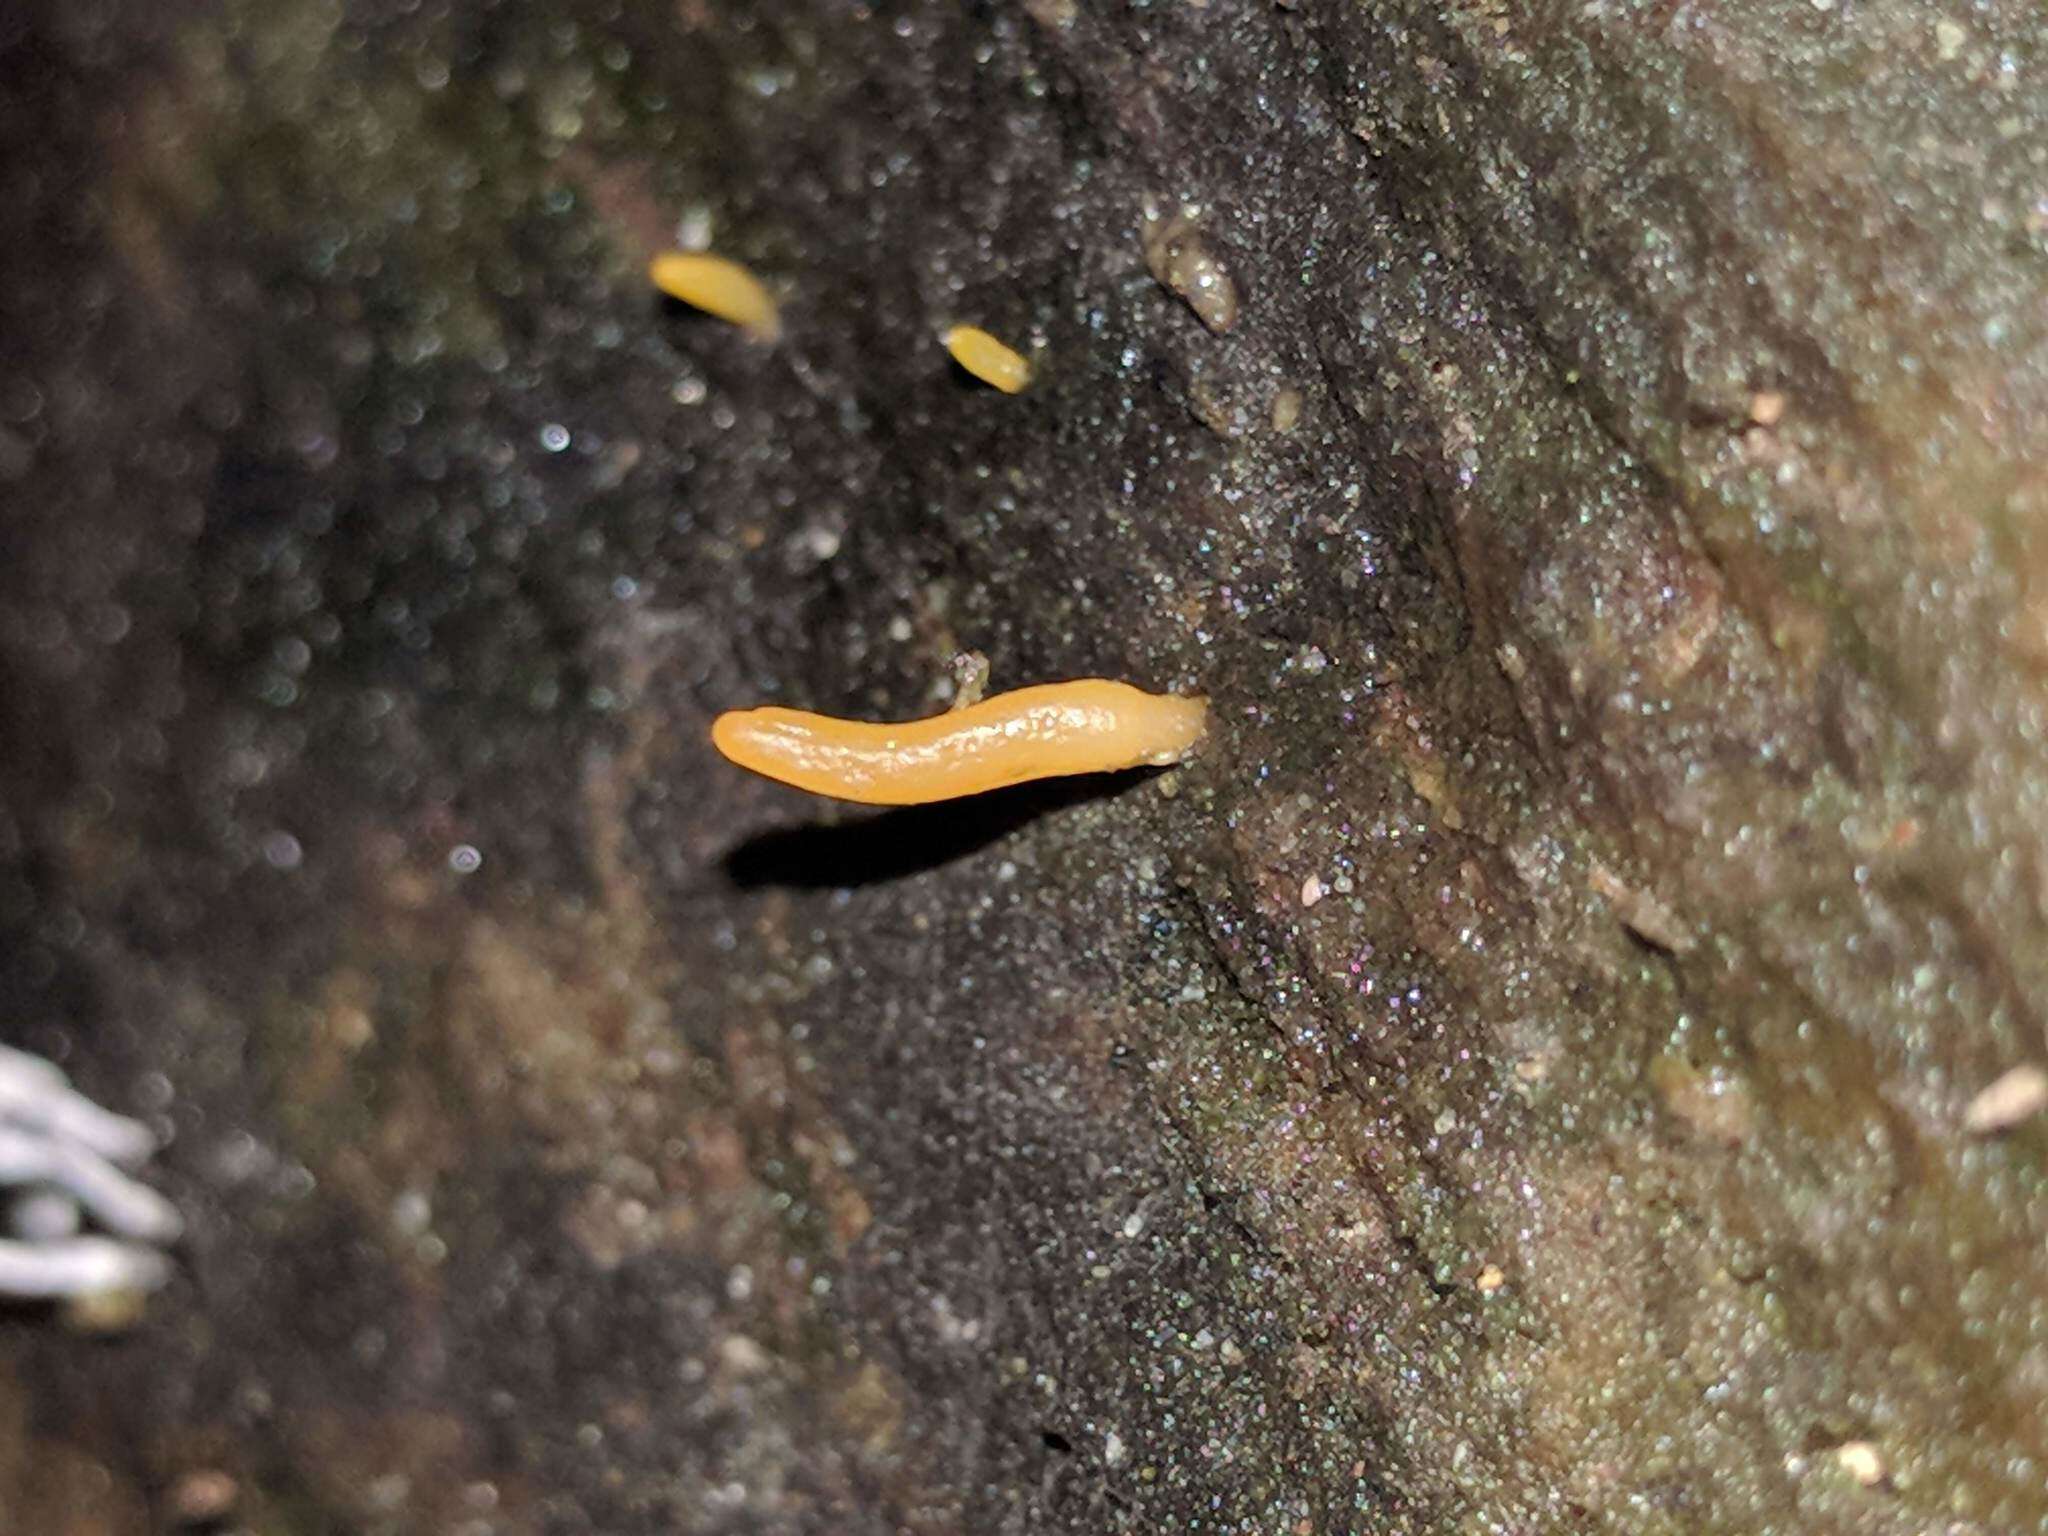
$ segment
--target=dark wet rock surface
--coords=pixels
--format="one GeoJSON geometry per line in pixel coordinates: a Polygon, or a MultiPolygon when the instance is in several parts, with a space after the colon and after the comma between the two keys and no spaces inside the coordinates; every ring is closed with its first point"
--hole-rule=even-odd
{"type": "Polygon", "coordinates": [[[2046,1042],[2048,647],[2048,23],[2033,4],[1165,5],[29,5],[0,20],[0,841],[0,1031],[174,1136],[161,1182],[190,1220],[178,1280],[112,1339],[27,1311],[0,1323],[0,1505],[12,1529],[130,1532],[209,1510],[256,1532],[1994,1532],[2048,1530],[2048,1126],[1969,1133],[1972,1097],[2046,1042]],[[715,760],[710,717],[766,699],[879,718],[942,708],[960,649],[987,652],[997,686],[1094,673],[1211,695],[1212,743],[1180,770],[879,815],[810,802],[715,760]],[[654,297],[643,264],[684,230],[751,264],[784,305],[774,348],[654,297]],[[937,339],[976,323],[1034,355],[1033,387],[1008,398],[961,379],[937,339]],[[1222,271],[1235,311],[1212,332],[1173,280],[1222,271]],[[1187,213],[1174,264],[1147,250],[1146,208],[1187,213]]]}

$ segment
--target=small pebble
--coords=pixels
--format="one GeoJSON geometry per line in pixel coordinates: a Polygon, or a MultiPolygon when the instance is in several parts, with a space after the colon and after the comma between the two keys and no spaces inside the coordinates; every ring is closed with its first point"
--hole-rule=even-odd
{"type": "Polygon", "coordinates": [[[1868,1441],[1854,1440],[1838,1446],[1834,1454],[1838,1465],[1859,1484],[1868,1487],[1881,1483],[1888,1473],[1885,1461],[1875,1445],[1868,1441]]]}
{"type": "Polygon", "coordinates": [[[1180,297],[1213,334],[1224,334],[1236,324],[1240,300],[1234,279],[1206,241],[1200,225],[1201,210],[1191,204],[1169,211],[1146,207],[1140,231],[1147,266],[1157,281],[1180,297]]]}
{"type": "Polygon", "coordinates": [[[1273,429],[1282,433],[1292,432],[1299,423],[1302,414],[1303,398],[1301,391],[1290,386],[1277,391],[1272,401],[1270,418],[1273,429]]]}
{"type": "Polygon", "coordinates": [[[222,1521],[233,1511],[239,1496],[239,1488],[234,1478],[219,1469],[197,1469],[183,1474],[172,1483],[166,1497],[166,1512],[171,1523],[178,1526],[208,1525],[222,1521]]]}

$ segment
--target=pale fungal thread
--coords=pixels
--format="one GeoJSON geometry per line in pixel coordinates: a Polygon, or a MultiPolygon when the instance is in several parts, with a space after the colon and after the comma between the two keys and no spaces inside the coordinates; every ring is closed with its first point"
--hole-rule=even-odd
{"type": "Polygon", "coordinates": [[[171,1263],[163,1248],[179,1239],[183,1222],[174,1205],[134,1175],[158,1148],[158,1136],[146,1125],[102,1108],[78,1092],[59,1067],[40,1057],[0,1045],[0,1189],[10,1201],[0,1228],[0,1297],[108,1301],[110,1320],[126,1315],[118,1300],[156,1290],[171,1277],[171,1263]],[[101,1230],[84,1230],[88,1220],[101,1230]]]}
{"type": "Polygon", "coordinates": [[[849,721],[786,708],[768,707],[723,713],[713,725],[712,742],[725,757],[742,767],[815,794],[867,804],[908,805],[956,798],[1042,778],[1172,764],[1188,756],[1204,734],[1207,706],[1203,698],[1151,694],[1130,685],[1105,679],[1086,679],[1015,689],[952,712],[899,724],[849,721]]]}
{"type": "Polygon", "coordinates": [[[1031,382],[1032,368],[1027,359],[988,332],[972,326],[954,326],[945,333],[944,344],[952,359],[975,378],[1006,394],[1017,394],[1031,382]]]}
{"type": "Polygon", "coordinates": [[[758,341],[771,342],[780,337],[779,309],[761,281],[745,267],[733,261],[705,253],[677,252],[659,254],[650,262],[649,277],[656,287],[669,296],[738,326],[758,341]]]}

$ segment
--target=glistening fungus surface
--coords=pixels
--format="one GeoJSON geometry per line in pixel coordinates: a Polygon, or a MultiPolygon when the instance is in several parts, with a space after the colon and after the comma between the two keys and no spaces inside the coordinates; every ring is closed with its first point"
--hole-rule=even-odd
{"type": "Polygon", "coordinates": [[[227,1507],[248,1531],[1969,1533],[2048,1530],[2045,1128],[1969,1131],[1974,1095],[2047,1050],[2039,442],[2048,441],[2048,22],[2031,3],[1181,4],[192,4],[20,8],[0,22],[0,313],[1,1029],[175,1134],[167,1185],[192,1219],[181,1279],[114,1341],[26,1312],[0,1322],[0,1510],[26,1528],[129,1532],[227,1507]],[[1091,674],[1210,696],[1209,746],[1167,774],[877,814],[834,810],[725,768],[705,734],[717,711],[769,701],[879,719],[931,712],[963,648],[987,653],[999,687],[1091,674]],[[782,333],[767,347],[649,291],[650,256],[705,243],[767,281],[782,333]],[[963,382],[934,338],[966,316],[1031,356],[1032,387],[1011,397],[963,382]]]}

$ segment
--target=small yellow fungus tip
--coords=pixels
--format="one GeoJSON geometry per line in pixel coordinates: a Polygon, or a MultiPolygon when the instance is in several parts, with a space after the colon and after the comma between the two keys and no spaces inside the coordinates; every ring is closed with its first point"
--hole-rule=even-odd
{"type": "Polygon", "coordinates": [[[649,275],[655,286],[669,296],[740,327],[755,339],[771,343],[781,334],[778,308],[764,285],[747,268],[731,260],[709,254],[672,251],[657,256],[650,262],[649,275]]]}
{"type": "Polygon", "coordinates": [[[1032,380],[1032,367],[1024,357],[986,331],[970,326],[954,326],[944,335],[944,344],[952,359],[974,377],[1007,394],[1020,393],[1032,380]]]}
{"type": "Polygon", "coordinates": [[[1205,734],[1207,703],[1203,698],[1153,694],[1111,679],[1085,679],[1016,689],[936,717],[895,724],[848,721],[774,706],[724,713],[713,724],[712,739],[719,752],[739,766],[809,792],[843,800],[880,805],[920,804],[966,796],[1042,778],[1172,764],[1186,758],[1205,734]]]}

